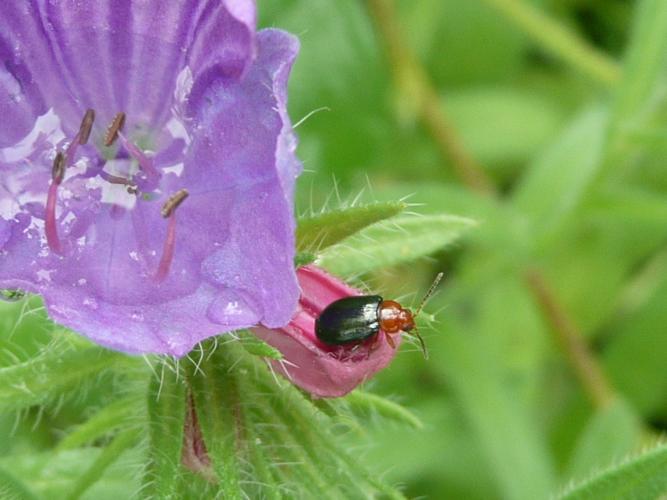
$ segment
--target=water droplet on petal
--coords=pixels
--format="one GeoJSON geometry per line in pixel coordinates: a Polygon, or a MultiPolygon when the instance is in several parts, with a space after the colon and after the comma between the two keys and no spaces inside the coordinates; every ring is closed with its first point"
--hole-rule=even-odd
{"type": "Polygon", "coordinates": [[[83,305],[88,308],[94,310],[95,310],[99,307],[98,304],[97,300],[91,297],[88,297],[83,300],[83,305]]]}
{"type": "Polygon", "coordinates": [[[206,315],[213,323],[224,325],[252,325],[258,322],[260,318],[258,313],[252,308],[248,304],[240,295],[231,290],[224,290],[209,306],[206,315]]]}

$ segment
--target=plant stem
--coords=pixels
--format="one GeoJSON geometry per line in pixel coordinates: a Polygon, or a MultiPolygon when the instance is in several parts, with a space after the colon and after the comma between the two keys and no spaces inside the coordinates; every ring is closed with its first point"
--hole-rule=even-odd
{"type": "MultiPolygon", "coordinates": [[[[455,165],[455,172],[460,181],[470,189],[487,196],[498,197],[498,191],[484,171],[467,152],[454,128],[450,123],[440,104],[440,98],[427,74],[407,45],[401,32],[392,0],[367,0],[368,7],[386,49],[389,62],[393,69],[397,85],[410,90],[410,95],[421,96],[415,109],[419,119],[423,122],[438,147],[441,156],[455,165]]],[[[586,344],[581,333],[567,312],[557,299],[541,270],[534,268],[525,274],[526,286],[542,309],[545,318],[586,393],[596,407],[604,407],[615,398],[615,391],[606,378],[598,362],[586,344]]],[[[535,11],[529,15],[524,12],[524,6],[515,0],[486,0],[518,11],[517,18],[524,19],[535,29],[543,23],[548,23],[550,33],[545,38],[558,45],[561,50],[570,50],[573,36],[535,11]]],[[[575,38],[579,53],[589,54],[583,61],[598,61],[599,55],[575,38]]],[[[612,72],[606,71],[607,77],[618,72],[615,66],[612,72]]],[[[605,68],[605,64],[592,66],[605,68]]],[[[582,60],[580,54],[576,60],[582,60]]]]}
{"type": "Polygon", "coordinates": [[[590,352],[586,343],[580,331],[557,300],[548,285],[542,272],[537,269],[530,269],[525,274],[525,280],[529,288],[541,307],[545,317],[551,325],[556,338],[569,360],[586,391],[597,408],[604,408],[616,399],[614,391],[605,376],[598,362],[590,352]]]}
{"type": "Polygon", "coordinates": [[[440,97],[435,89],[430,83],[426,73],[403,40],[392,2],[385,0],[368,0],[368,5],[375,20],[399,89],[411,100],[423,124],[434,138],[442,157],[452,164],[456,175],[473,190],[490,194],[494,191],[493,183],[486,173],[475,161],[463,145],[458,133],[450,124],[442,107],[440,97]]]}
{"type": "Polygon", "coordinates": [[[544,50],[605,86],[612,86],[620,80],[621,72],[619,65],[607,55],[593,47],[576,34],[545,14],[525,0],[482,0],[498,11],[534,40],[544,50]]]}

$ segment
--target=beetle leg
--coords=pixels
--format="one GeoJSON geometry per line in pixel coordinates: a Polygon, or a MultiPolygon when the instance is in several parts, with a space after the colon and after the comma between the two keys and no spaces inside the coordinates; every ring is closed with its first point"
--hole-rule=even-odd
{"type": "Polygon", "coordinates": [[[387,341],[388,344],[394,349],[396,349],[396,345],[394,340],[392,336],[390,334],[386,333],[385,332],[385,337],[387,341]]]}

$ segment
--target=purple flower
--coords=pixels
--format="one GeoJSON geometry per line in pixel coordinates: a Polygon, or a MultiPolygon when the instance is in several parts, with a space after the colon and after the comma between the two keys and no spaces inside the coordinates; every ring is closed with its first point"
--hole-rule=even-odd
{"type": "Polygon", "coordinates": [[[297,274],[302,293],[297,311],[289,324],[279,329],[260,327],[253,328],[253,332],[260,338],[280,351],[285,358],[279,362],[272,361],[273,367],[296,385],[317,397],[338,397],[343,396],[368,379],[391,362],[401,341],[400,335],[393,336],[394,348],[388,343],[384,334],[363,343],[350,346],[328,346],[317,339],[315,332],[315,320],[329,304],[344,297],[361,295],[361,292],[349,286],[315,266],[306,266],[298,269],[297,274]]]}
{"type": "Polygon", "coordinates": [[[248,0],[97,0],[22,0],[2,3],[0,21],[0,288],[19,288],[43,295],[51,318],[105,346],[131,353],[164,353],[181,356],[207,336],[260,323],[273,329],[290,321],[299,297],[293,265],[294,249],[293,188],[301,167],[294,154],[296,143],[286,111],[286,83],[299,44],[293,36],[277,30],[255,31],[255,2],[248,0]]]}

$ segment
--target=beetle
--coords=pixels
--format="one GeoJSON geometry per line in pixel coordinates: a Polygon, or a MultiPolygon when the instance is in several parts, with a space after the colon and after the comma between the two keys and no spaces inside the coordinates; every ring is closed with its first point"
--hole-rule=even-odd
{"type": "Polygon", "coordinates": [[[407,333],[416,337],[419,341],[425,358],[428,358],[425,344],[416,327],[415,319],[422,310],[427,300],[431,297],[443,276],[442,271],[436,277],[415,313],[395,301],[385,300],[380,295],[366,295],[346,297],[333,302],[326,307],[315,321],[315,333],[319,340],[325,344],[335,346],[357,345],[374,338],[373,346],[375,346],[380,334],[384,334],[388,344],[393,348],[397,347],[392,335],[407,333]]]}

